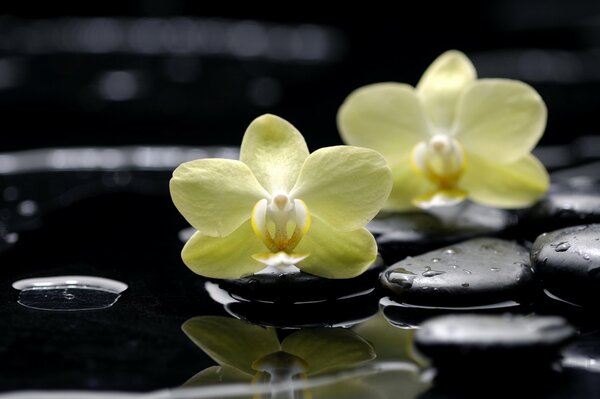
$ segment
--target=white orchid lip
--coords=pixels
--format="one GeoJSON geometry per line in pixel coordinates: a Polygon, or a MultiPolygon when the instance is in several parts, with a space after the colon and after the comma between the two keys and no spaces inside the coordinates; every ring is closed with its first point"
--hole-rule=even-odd
{"type": "Polygon", "coordinates": [[[466,160],[463,149],[459,142],[450,136],[445,134],[435,134],[427,141],[423,141],[414,146],[411,155],[412,165],[416,172],[425,176],[440,189],[447,189],[455,187],[460,178],[464,172],[466,164],[466,160]]]}
{"type": "MultiPolygon", "coordinates": [[[[262,199],[257,202],[253,209],[251,222],[253,230],[257,236],[261,239],[267,248],[275,255],[281,253],[291,254],[310,227],[310,212],[306,205],[302,200],[290,198],[286,193],[277,193],[269,199],[262,199]]],[[[260,258],[265,258],[261,254],[260,258]]]]}

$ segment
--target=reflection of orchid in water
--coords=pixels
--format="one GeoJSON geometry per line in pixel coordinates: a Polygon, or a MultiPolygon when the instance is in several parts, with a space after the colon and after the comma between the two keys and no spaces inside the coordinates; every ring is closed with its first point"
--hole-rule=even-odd
{"type": "Polygon", "coordinates": [[[326,328],[302,330],[292,333],[280,342],[274,329],[252,325],[236,319],[216,316],[202,316],[190,319],[183,324],[182,328],[186,335],[219,365],[208,368],[198,373],[187,382],[186,386],[231,382],[262,382],[271,384],[301,379],[328,372],[332,372],[351,367],[373,359],[375,354],[371,345],[351,330],[339,328],[326,328]]]}
{"type": "MultiPolygon", "coordinates": [[[[321,328],[296,331],[280,341],[274,329],[257,326],[235,319],[217,316],[202,316],[193,318],[185,322],[182,327],[187,336],[218,364],[201,371],[185,383],[184,387],[197,387],[216,384],[239,383],[256,383],[275,387],[266,398],[345,398],[349,399],[366,398],[384,399],[399,398],[414,398],[428,387],[428,383],[421,381],[418,371],[424,363],[412,350],[412,331],[394,328],[380,314],[352,330],[340,328],[321,328]],[[313,377],[332,376],[332,379],[313,388],[296,391],[288,383],[313,377]],[[347,372],[358,371],[353,378],[342,378],[335,372],[347,372]],[[383,361],[381,367],[370,361],[376,358],[383,361]]],[[[248,397],[259,397],[250,393],[248,397]]]]}

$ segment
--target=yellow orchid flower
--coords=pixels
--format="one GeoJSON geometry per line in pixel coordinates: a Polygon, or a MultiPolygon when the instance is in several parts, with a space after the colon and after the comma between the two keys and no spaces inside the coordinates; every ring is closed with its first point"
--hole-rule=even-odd
{"type": "Polygon", "coordinates": [[[170,184],[172,200],[179,211],[197,231],[184,246],[182,256],[184,262],[194,273],[213,278],[237,278],[258,272],[267,267],[294,265],[304,272],[327,278],[351,278],[364,272],[376,258],[377,249],[374,237],[363,227],[381,208],[391,189],[392,182],[391,173],[383,157],[375,151],[363,148],[344,146],[326,147],[309,154],[304,138],[290,123],[279,117],[267,114],[257,118],[247,128],[242,142],[239,161],[222,159],[201,159],[182,164],[174,172],[170,184]]]}
{"type": "Polygon", "coordinates": [[[457,203],[467,198],[484,205],[502,208],[518,208],[531,205],[547,191],[550,179],[543,165],[530,153],[543,134],[547,112],[544,102],[535,90],[523,82],[505,79],[476,79],[476,71],[469,59],[461,52],[452,50],[439,56],[426,71],[415,88],[403,83],[380,83],[359,88],[348,96],[338,113],[338,126],[344,141],[350,144],[376,149],[387,159],[394,176],[394,187],[384,208],[401,212],[417,206],[423,208],[457,203]]]}

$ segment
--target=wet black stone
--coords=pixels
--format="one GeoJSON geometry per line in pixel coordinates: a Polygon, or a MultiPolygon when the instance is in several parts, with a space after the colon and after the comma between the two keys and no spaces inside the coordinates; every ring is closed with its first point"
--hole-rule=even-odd
{"type": "Polygon", "coordinates": [[[423,354],[431,359],[434,366],[442,373],[480,373],[484,371],[501,369],[508,373],[518,370],[549,367],[558,357],[561,348],[575,336],[575,330],[563,318],[555,316],[518,316],[508,315],[447,315],[434,318],[424,323],[415,335],[415,346],[423,354]]]}
{"type": "Polygon", "coordinates": [[[233,316],[247,321],[256,324],[281,328],[304,328],[325,327],[350,326],[370,318],[379,311],[379,293],[374,291],[366,294],[339,299],[302,303],[274,303],[239,301],[227,303],[224,308],[233,316]]]}
{"type": "Polygon", "coordinates": [[[414,257],[405,259],[389,267],[382,275],[380,280],[393,298],[400,302],[423,306],[450,307],[464,307],[488,305],[514,301],[521,303],[527,303],[537,291],[534,276],[529,263],[529,251],[516,243],[494,238],[479,238],[442,248],[414,257]]]}
{"type": "Polygon", "coordinates": [[[352,279],[327,279],[301,272],[284,274],[258,274],[238,279],[214,280],[221,288],[233,295],[252,301],[283,302],[288,303],[334,299],[373,289],[377,285],[378,277],[384,267],[383,260],[379,256],[371,267],[363,274],[352,279]]]}
{"type": "Polygon", "coordinates": [[[545,197],[532,207],[520,213],[518,231],[521,236],[532,240],[540,234],[565,227],[590,223],[600,223],[600,180],[596,177],[582,175],[565,178],[553,184],[545,197]]]}
{"type": "Polygon", "coordinates": [[[391,214],[387,213],[377,216],[367,227],[376,236],[380,252],[387,263],[394,262],[407,256],[413,256],[447,245],[483,235],[488,236],[501,236],[516,223],[516,216],[508,211],[485,207],[471,203],[467,203],[446,209],[444,213],[435,213],[418,212],[391,214]]]}
{"type": "Polygon", "coordinates": [[[534,243],[531,254],[531,260],[536,274],[540,276],[545,290],[558,297],[567,301],[582,305],[597,305],[600,298],[600,224],[591,224],[566,228],[540,235],[534,243]]]}

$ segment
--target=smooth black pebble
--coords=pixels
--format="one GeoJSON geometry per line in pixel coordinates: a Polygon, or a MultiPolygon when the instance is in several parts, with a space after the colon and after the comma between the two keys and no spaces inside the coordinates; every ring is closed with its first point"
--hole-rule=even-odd
{"type": "Polygon", "coordinates": [[[542,233],[570,226],[593,223],[600,223],[600,181],[597,177],[585,176],[574,176],[552,184],[550,190],[543,199],[529,209],[522,211],[519,217],[519,226],[517,231],[520,236],[533,240],[542,233]]]}
{"type": "Polygon", "coordinates": [[[359,276],[348,279],[327,279],[301,272],[282,274],[258,274],[237,279],[219,280],[214,280],[222,289],[233,295],[247,300],[280,303],[291,303],[335,299],[374,289],[377,285],[378,277],[384,268],[383,260],[379,256],[368,270],[359,276]]]}
{"type": "Polygon", "coordinates": [[[531,255],[532,264],[536,274],[540,276],[544,289],[561,299],[581,305],[597,306],[600,300],[600,224],[592,224],[569,227],[540,235],[533,244],[531,255]]]}
{"type": "Polygon", "coordinates": [[[395,262],[407,256],[414,256],[447,245],[480,236],[500,236],[516,224],[516,216],[508,211],[486,207],[471,203],[467,203],[447,209],[444,213],[435,214],[423,212],[401,213],[396,214],[386,213],[379,215],[366,226],[376,236],[380,252],[387,263],[395,262]]]}
{"type": "Polygon", "coordinates": [[[478,238],[432,251],[415,257],[405,259],[389,267],[381,276],[380,280],[395,301],[420,306],[453,307],[467,307],[497,304],[512,301],[520,303],[528,303],[537,292],[537,285],[529,261],[529,252],[524,247],[512,242],[494,238],[478,238]]]}
{"type": "Polygon", "coordinates": [[[424,323],[415,335],[415,346],[423,354],[432,360],[433,365],[442,373],[481,372],[485,370],[501,369],[509,373],[518,370],[549,367],[558,358],[561,348],[575,336],[575,329],[562,318],[555,316],[522,316],[505,314],[507,315],[447,315],[434,318],[424,323]]]}

